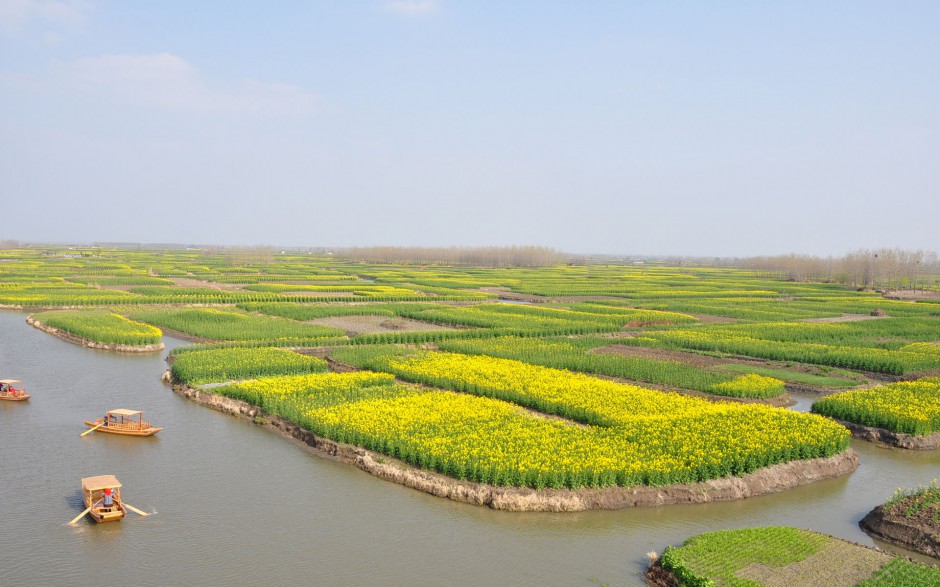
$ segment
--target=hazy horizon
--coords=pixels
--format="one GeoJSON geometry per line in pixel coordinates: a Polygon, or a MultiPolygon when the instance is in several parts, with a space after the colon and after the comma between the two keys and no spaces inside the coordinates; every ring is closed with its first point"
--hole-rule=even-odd
{"type": "Polygon", "coordinates": [[[83,0],[0,0],[0,182],[1,240],[41,243],[181,243],[302,248],[372,246],[433,247],[542,246],[573,254],[716,257],[804,254],[826,257],[879,248],[937,251],[940,210],[940,82],[939,4],[932,2],[796,2],[778,6],[736,2],[691,5],[629,2],[570,3],[476,3],[451,0],[398,0],[214,5],[172,1],[151,5],[83,0]]]}

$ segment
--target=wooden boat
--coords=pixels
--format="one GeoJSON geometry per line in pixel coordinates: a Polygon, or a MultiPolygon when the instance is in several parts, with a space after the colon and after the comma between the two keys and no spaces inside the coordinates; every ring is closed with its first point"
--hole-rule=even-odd
{"type": "Polygon", "coordinates": [[[120,493],[121,483],[112,475],[101,475],[82,479],[82,496],[88,512],[96,522],[100,523],[118,521],[125,517],[126,511],[121,499],[120,493]],[[109,508],[104,505],[105,490],[111,490],[112,504],[109,508]]]}
{"type": "Polygon", "coordinates": [[[150,422],[142,420],[142,411],[123,409],[116,409],[106,412],[105,416],[92,421],[84,421],[85,424],[95,430],[109,433],[136,436],[151,436],[163,429],[152,426],[150,422]]]}
{"type": "Polygon", "coordinates": [[[8,379],[2,379],[0,382],[0,400],[11,401],[23,401],[28,400],[31,396],[25,393],[22,387],[22,382],[18,380],[8,379]]]}

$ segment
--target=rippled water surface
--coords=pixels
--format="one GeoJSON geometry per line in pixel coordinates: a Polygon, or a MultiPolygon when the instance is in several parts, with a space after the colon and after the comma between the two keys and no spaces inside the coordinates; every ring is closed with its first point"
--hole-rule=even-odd
{"type": "MultiPolygon", "coordinates": [[[[730,503],[561,514],[499,512],[443,500],[375,478],[353,468],[313,456],[275,434],[180,398],[160,381],[167,351],[140,356],[85,349],[26,326],[23,313],[0,312],[0,378],[22,378],[33,397],[26,403],[0,402],[0,512],[0,585],[126,584],[131,585],[275,585],[298,584],[347,585],[641,585],[646,553],[713,529],[787,523],[872,545],[856,522],[901,485],[918,485],[940,475],[940,452],[893,451],[854,441],[863,465],[852,475],[769,496],[730,503]],[[65,525],[83,509],[79,491],[82,476],[116,474],[128,503],[156,515],[146,518],[131,514],[121,523],[96,525],[86,518],[76,528],[65,525]],[[80,439],[84,421],[117,407],[139,409],[164,431],[152,438],[130,438],[94,433],[80,439]]],[[[165,338],[169,350],[182,342],[165,338]]],[[[812,401],[804,398],[797,407],[805,410],[812,401]]]]}

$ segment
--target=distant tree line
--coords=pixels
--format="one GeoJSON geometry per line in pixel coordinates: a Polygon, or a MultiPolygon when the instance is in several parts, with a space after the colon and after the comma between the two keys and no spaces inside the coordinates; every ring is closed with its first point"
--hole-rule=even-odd
{"type": "Polygon", "coordinates": [[[875,250],[861,249],[840,257],[820,257],[793,254],[781,256],[756,257],[738,260],[737,266],[756,270],[765,275],[800,281],[821,281],[838,283],[857,288],[874,289],[923,289],[940,287],[940,257],[937,252],[919,250],[915,251],[884,248],[875,250]]]}
{"type": "Polygon", "coordinates": [[[334,250],[335,257],[349,261],[377,263],[394,263],[436,265],[467,265],[487,267],[542,267],[560,264],[567,260],[565,255],[548,247],[530,246],[483,247],[476,248],[459,247],[356,247],[334,250]]]}

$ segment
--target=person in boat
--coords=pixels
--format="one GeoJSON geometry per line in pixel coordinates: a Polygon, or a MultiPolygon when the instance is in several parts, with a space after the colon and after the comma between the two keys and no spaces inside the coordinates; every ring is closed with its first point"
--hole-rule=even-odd
{"type": "Polygon", "coordinates": [[[0,383],[0,393],[7,392],[7,384],[5,383],[0,383]]]}
{"type": "Polygon", "coordinates": [[[113,494],[111,488],[105,488],[103,491],[103,507],[109,510],[113,507],[113,494]]]}

